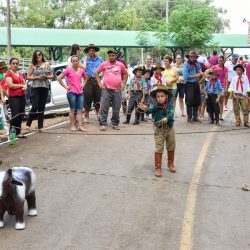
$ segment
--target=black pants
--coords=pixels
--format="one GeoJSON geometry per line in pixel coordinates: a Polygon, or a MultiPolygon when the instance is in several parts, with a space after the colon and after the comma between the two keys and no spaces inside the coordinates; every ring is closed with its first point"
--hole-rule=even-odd
{"type": "Polygon", "coordinates": [[[185,100],[187,108],[188,107],[196,107],[198,108],[201,102],[200,89],[198,82],[195,83],[187,82],[186,87],[186,96],[185,100]]]}
{"type": "Polygon", "coordinates": [[[100,106],[101,95],[102,91],[97,82],[94,78],[90,78],[87,82],[84,89],[84,108],[89,109],[91,108],[92,102],[94,102],[94,105],[95,109],[99,110],[100,106]]]}
{"type": "Polygon", "coordinates": [[[138,121],[139,121],[140,116],[140,112],[137,109],[137,107],[143,96],[143,95],[142,91],[131,91],[130,93],[130,97],[128,107],[128,111],[127,115],[131,115],[134,109],[136,109],[135,116],[135,120],[138,121]]]}
{"type": "Polygon", "coordinates": [[[29,114],[26,125],[30,127],[32,123],[36,116],[37,114],[38,120],[38,129],[42,129],[43,128],[44,116],[44,112],[47,99],[48,95],[48,88],[40,87],[36,88],[32,88],[31,91],[31,99],[32,107],[29,114]],[[35,113],[38,112],[38,114],[35,113]]]}
{"type": "Polygon", "coordinates": [[[16,132],[16,135],[19,135],[21,132],[21,127],[22,119],[24,114],[25,106],[25,95],[21,96],[10,96],[8,97],[9,105],[11,112],[12,118],[10,122],[10,126],[15,128],[16,132]]]}
{"type": "Polygon", "coordinates": [[[219,117],[220,110],[219,105],[216,101],[217,97],[218,97],[217,94],[208,94],[207,105],[207,111],[210,115],[211,120],[213,121],[214,119],[214,114],[216,118],[216,122],[217,121],[217,117],[219,117]]]}

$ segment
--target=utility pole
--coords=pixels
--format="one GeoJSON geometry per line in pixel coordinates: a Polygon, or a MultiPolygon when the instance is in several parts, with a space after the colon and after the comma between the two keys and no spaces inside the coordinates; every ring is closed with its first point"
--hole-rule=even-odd
{"type": "Polygon", "coordinates": [[[10,58],[11,56],[11,28],[10,13],[10,0],[7,0],[7,53],[10,58]]]}
{"type": "Polygon", "coordinates": [[[166,0],[166,22],[168,22],[169,16],[169,0],[166,0]]]}

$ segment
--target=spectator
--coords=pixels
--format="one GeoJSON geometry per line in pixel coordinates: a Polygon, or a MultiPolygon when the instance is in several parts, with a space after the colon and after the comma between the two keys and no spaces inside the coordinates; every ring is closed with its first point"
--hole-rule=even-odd
{"type": "Polygon", "coordinates": [[[210,65],[213,66],[218,64],[218,58],[217,51],[214,50],[211,57],[209,59],[210,65]]]}
{"type": "Polygon", "coordinates": [[[121,62],[117,61],[117,56],[115,50],[110,50],[107,52],[109,60],[101,64],[96,71],[95,74],[96,79],[100,88],[103,91],[101,99],[100,112],[100,120],[99,122],[101,131],[105,131],[107,124],[108,113],[111,103],[112,105],[112,116],[111,121],[114,129],[118,130],[119,128],[118,126],[120,121],[119,116],[121,105],[122,98],[121,93],[124,89],[127,82],[128,75],[127,71],[125,67],[121,62]],[[102,72],[104,76],[103,78],[103,83],[99,75],[102,72]]]}
{"type": "Polygon", "coordinates": [[[198,61],[197,60],[197,56],[195,51],[190,51],[188,56],[187,54],[188,61],[184,64],[183,71],[184,79],[186,82],[186,99],[187,113],[188,117],[187,122],[191,123],[194,122],[199,122],[198,115],[198,107],[200,106],[201,100],[199,82],[199,80],[203,74],[201,70],[202,70],[200,65],[198,61]]]}
{"type": "Polygon", "coordinates": [[[78,56],[71,56],[71,63],[72,67],[68,67],[58,78],[59,83],[67,90],[67,98],[69,103],[70,109],[69,117],[70,123],[70,130],[72,131],[76,131],[77,129],[75,128],[74,121],[75,110],[77,110],[78,131],[82,131],[84,132],[88,131],[82,126],[82,115],[84,98],[83,93],[83,89],[87,79],[87,76],[84,70],[79,67],[79,60],[78,56]],[[67,84],[64,83],[62,79],[65,77],[67,77],[67,84]],[[84,82],[83,80],[84,77],[84,82]]]}
{"type": "Polygon", "coordinates": [[[224,111],[225,111],[229,110],[227,109],[227,105],[230,94],[228,91],[229,88],[233,77],[237,75],[236,72],[235,70],[234,72],[234,67],[237,65],[239,56],[238,54],[233,54],[232,57],[231,61],[227,61],[225,64],[225,66],[228,70],[228,80],[227,85],[225,89],[224,106],[224,111]]]}
{"type": "Polygon", "coordinates": [[[147,64],[143,65],[144,72],[146,70],[150,70],[150,77],[152,77],[154,73],[153,61],[151,55],[147,55],[146,59],[146,63],[147,64]]]}
{"type": "Polygon", "coordinates": [[[27,138],[21,132],[21,127],[25,106],[25,92],[27,88],[23,74],[18,71],[19,60],[16,58],[11,58],[10,61],[10,70],[6,72],[6,83],[8,87],[8,97],[9,105],[11,112],[12,118],[10,122],[10,127],[16,128],[15,129],[17,138],[27,138]]]}
{"type": "Polygon", "coordinates": [[[31,89],[31,102],[32,106],[30,110],[28,118],[26,124],[26,129],[29,131],[33,120],[36,116],[36,112],[39,112],[37,113],[38,121],[38,131],[39,129],[40,133],[43,127],[44,117],[44,112],[47,99],[50,81],[49,80],[53,78],[53,74],[50,68],[50,64],[46,62],[43,53],[39,50],[35,50],[33,54],[32,60],[32,64],[30,65],[29,70],[27,74],[27,78],[28,80],[32,80],[31,89]]]}
{"type": "Polygon", "coordinates": [[[97,53],[100,49],[98,47],[93,44],[89,44],[89,46],[84,49],[84,52],[89,54],[86,56],[84,56],[83,61],[83,65],[84,65],[83,69],[86,71],[87,75],[87,82],[85,86],[84,93],[84,113],[85,117],[84,122],[87,123],[89,122],[89,112],[92,105],[92,102],[94,102],[94,105],[97,116],[99,117],[100,102],[101,96],[102,91],[98,84],[97,80],[95,76],[95,72],[99,66],[103,63],[103,61],[102,57],[98,56],[96,56],[96,51],[97,53]]]}
{"type": "Polygon", "coordinates": [[[183,75],[183,65],[184,67],[182,60],[181,55],[177,55],[176,58],[176,62],[174,66],[176,67],[178,75],[177,85],[177,89],[175,97],[176,99],[179,95],[179,104],[181,112],[181,116],[184,117],[185,117],[184,106],[184,102],[185,90],[186,86],[183,75]]]}

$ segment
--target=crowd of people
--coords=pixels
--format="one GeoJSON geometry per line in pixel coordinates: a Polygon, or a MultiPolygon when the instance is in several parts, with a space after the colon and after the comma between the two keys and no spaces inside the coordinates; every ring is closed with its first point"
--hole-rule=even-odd
{"type": "MultiPolygon", "coordinates": [[[[154,124],[155,146],[155,176],[161,176],[161,165],[164,142],[167,141],[168,161],[168,166],[171,172],[175,173],[174,156],[175,145],[174,118],[178,115],[176,110],[177,98],[181,117],[187,117],[187,123],[203,122],[205,118],[205,110],[207,110],[210,123],[218,125],[223,121],[223,112],[228,110],[227,104],[230,94],[233,100],[233,109],[237,126],[241,126],[240,111],[243,115],[243,123],[245,127],[249,127],[248,119],[249,115],[250,85],[250,62],[246,64],[237,54],[233,54],[230,60],[225,60],[224,56],[218,55],[216,51],[208,58],[191,50],[185,59],[179,54],[174,58],[167,54],[160,63],[153,64],[153,57],[148,54],[144,66],[135,66],[129,75],[126,63],[122,55],[113,49],[107,52],[108,60],[104,61],[101,56],[95,55],[100,49],[92,43],[84,49],[85,56],[80,59],[81,49],[79,45],[73,43],[67,67],[58,77],[58,81],[65,90],[70,109],[69,116],[70,130],[86,132],[91,108],[94,107],[101,131],[107,131],[109,110],[112,106],[112,113],[111,122],[113,129],[119,130],[121,107],[125,115],[124,124],[129,124],[134,110],[135,116],[132,125],[139,125],[141,121],[152,120],[154,124]]],[[[27,86],[23,75],[18,69],[19,60],[11,57],[9,70],[5,62],[0,62],[0,86],[1,102],[4,103],[7,95],[12,117],[10,121],[10,128],[14,127],[16,131],[16,136],[20,138],[26,138],[22,131],[21,126],[25,103],[25,93],[27,86]]],[[[27,74],[27,80],[32,81],[31,90],[31,102],[32,106],[27,120],[25,130],[29,131],[36,114],[38,119],[38,129],[41,133],[43,127],[45,106],[48,95],[50,81],[53,77],[50,65],[45,59],[41,50],[34,50],[32,61],[27,74]]]]}

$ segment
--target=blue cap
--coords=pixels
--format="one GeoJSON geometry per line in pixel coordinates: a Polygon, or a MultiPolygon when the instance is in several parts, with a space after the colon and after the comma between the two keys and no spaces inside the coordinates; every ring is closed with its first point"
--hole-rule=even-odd
{"type": "Polygon", "coordinates": [[[232,60],[233,59],[239,58],[239,55],[237,54],[233,54],[232,56],[232,60]]]}

